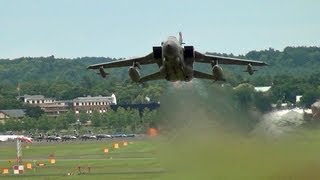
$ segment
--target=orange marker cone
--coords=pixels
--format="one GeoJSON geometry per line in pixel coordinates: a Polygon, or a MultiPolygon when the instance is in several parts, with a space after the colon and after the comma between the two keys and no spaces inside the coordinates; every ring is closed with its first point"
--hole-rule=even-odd
{"type": "Polygon", "coordinates": [[[55,164],[56,162],[56,160],[54,159],[49,159],[49,161],[51,164],[55,164]]]}
{"type": "Polygon", "coordinates": [[[26,163],[26,168],[28,169],[32,169],[32,164],[30,163],[26,163]]]}
{"type": "Polygon", "coordinates": [[[3,168],[3,170],[2,174],[9,174],[9,169],[7,168],[3,168]]]}
{"type": "Polygon", "coordinates": [[[114,143],[113,146],[114,149],[118,149],[119,148],[119,144],[118,143],[114,143]]]}

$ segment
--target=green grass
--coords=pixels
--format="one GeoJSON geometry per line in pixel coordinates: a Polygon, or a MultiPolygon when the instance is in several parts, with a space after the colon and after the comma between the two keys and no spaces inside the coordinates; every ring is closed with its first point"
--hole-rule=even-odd
{"type": "MultiPolygon", "coordinates": [[[[132,180],[149,179],[155,180],[164,179],[224,179],[228,180],[239,179],[247,180],[266,179],[289,179],[320,179],[320,171],[318,170],[320,166],[320,130],[295,132],[294,135],[280,138],[265,138],[229,133],[203,131],[199,134],[181,131],[174,136],[168,137],[161,137],[153,139],[134,140],[133,143],[119,149],[111,149],[110,153],[106,154],[103,153],[103,148],[107,147],[111,147],[113,142],[108,141],[100,142],[96,141],[84,142],[62,143],[35,143],[28,148],[24,147],[23,152],[24,162],[44,162],[48,165],[44,167],[37,167],[32,170],[27,170],[25,174],[21,176],[7,175],[0,175],[0,179],[14,179],[18,177],[21,179],[58,179],[128,179],[132,180]],[[48,164],[48,156],[54,154],[57,161],[55,165],[48,164]],[[78,174],[78,166],[84,174],[78,174]],[[67,176],[67,173],[75,173],[71,176],[67,176]],[[92,169],[88,174],[88,167],[92,169]]],[[[15,145],[11,143],[0,144],[0,168],[9,167],[13,166],[7,160],[15,160],[15,145]]]]}
{"type": "MultiPolygon", "coordinates": [[[[21,176],[23,179],[56,179],[57,177],[60,179],[105,179],[109,177],[111,179],[151,179],[159,177],[164,169],[160,165],[159,160],[155,157],[154,150],[154,146],[152,142],[148,140],[136,140],[132,142],[129,141],[128,146],[122,146],[118,149],[113,149],[112,147],[113,141],[93,141],[83,142],[59,143],[34,143],[27,148],[25,144],[23,147],[23,159],[24,163],[29,162],[33,165],[33,170],[26,170],[25,174],[21,176]],[[56,164],[49,164],[48,157],[53,154],[55,156],[56,164]],[[37,168],[36,163],[45,163],[46,166],[37,168]],[[109,148],[109,153],[104,153],[103,148],[109,148]],[[75,174],[71,176],[66,176],[69,173],[75,174]],[[81,174],[79,171],[78,166],[80,168],[81,174]]],[[[12,174],[12,167],[15,162],[16,151],[14,143],[1,144],[0,153],[0,168],[8,167],[12,174]],[[11,159],[12,163],[7,162],[11,159]]],[[[15,178],[18,176],[10,175],[0,175],[0,179],[10,179],[15,178]]]]}

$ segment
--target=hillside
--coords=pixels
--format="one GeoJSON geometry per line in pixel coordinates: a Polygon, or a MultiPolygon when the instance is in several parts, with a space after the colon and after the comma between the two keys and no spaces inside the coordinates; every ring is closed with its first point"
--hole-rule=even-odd
{"type": "MultiPolygon", "coordinates": [[[[110,61],[115,59],[100,57],[87,57],[72,59],[60,59],[53,56],[47,57],[25,57],[17,59],[9,60],[4,59],[0,60],[0,96],[14,98],[18,93],[16,89],[19,86],[21,94],[41,94],[59,99],[71,99],[78,96],[91,95],[109,95],[115,91],[121,103],[139,102],[143,100],[145,96],[149,96],[152,100],[157,100],[166,86],[166,81],[160,81],[150,82],[143,85],[132,84],[127,72],[127,68],[110,69],[106,70],[111,74],[107,79],[103,79],[94,73],[97,73],[92,70],[86,70],[86,67],[91,64],[110,61]]],[[[231,85],[235,86],[242,82],[249,82],[254,85],[261,86],[279,82],[288,78],[293,79],[292,83],[308,80],[315,84],[320,84],[319,76],[320,72],[320,47],[288,47],[281,51],[271,49],[260,51],[251,51],[244,56],[239,57],[244,58],[266,61],[270,66],[261,68],[252,76],[242,72],[246,67],[240,66],[230,66],[222,65],[225,71],[226,78],[231,85]]],[[[143,66],[141,74],[144,75],[157,70],[155,65],[143,66]]],[[[210,66],[200,65],[195,65],[196,69],[210,73],[210,66]]],[[[219,55],[234,56],[225,54],[217,54],[219,55]]],[[[210,84],[213,82],[206,81],[210,84]]],[[[296,93],[303,93],[299,91],[296,93]]]]}

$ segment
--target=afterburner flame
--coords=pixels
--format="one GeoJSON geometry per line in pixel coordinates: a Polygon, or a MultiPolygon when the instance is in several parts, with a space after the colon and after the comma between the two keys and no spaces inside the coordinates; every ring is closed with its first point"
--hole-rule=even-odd
{"type": "Polygon", "coordinates": [[[147,132],[150,137],[154,137],[158,135],[158,130],[155,128],[149,128],[148,131],[149,132],[147,132]]]}

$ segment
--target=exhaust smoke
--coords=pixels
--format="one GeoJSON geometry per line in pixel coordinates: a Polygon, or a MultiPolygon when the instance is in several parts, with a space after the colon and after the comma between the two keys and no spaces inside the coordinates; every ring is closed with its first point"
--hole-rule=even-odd
{"type": "Polygon", "coordinates": [[[170,87],[161,99],[159,131],[160,133],[156,140],[159,157],[161,164],[167,172],[160,179],[293,179],[319,179],[320,175],[316,167],[320,162],[316,161],[318,154],[318,148],[315,142],[320,141],[320,133],[313,134],[312,139],[308,133],[302,133],[298,136],[279,138],[275,139],[257,135],[253,132],[259,123],[259,116],[246,112],[239,111],[234,105],[234,101],[229,90],[218,85],[209,86],[198,81],[192,81],[191,85],[181,84],[180,88],[170,87]]]}

